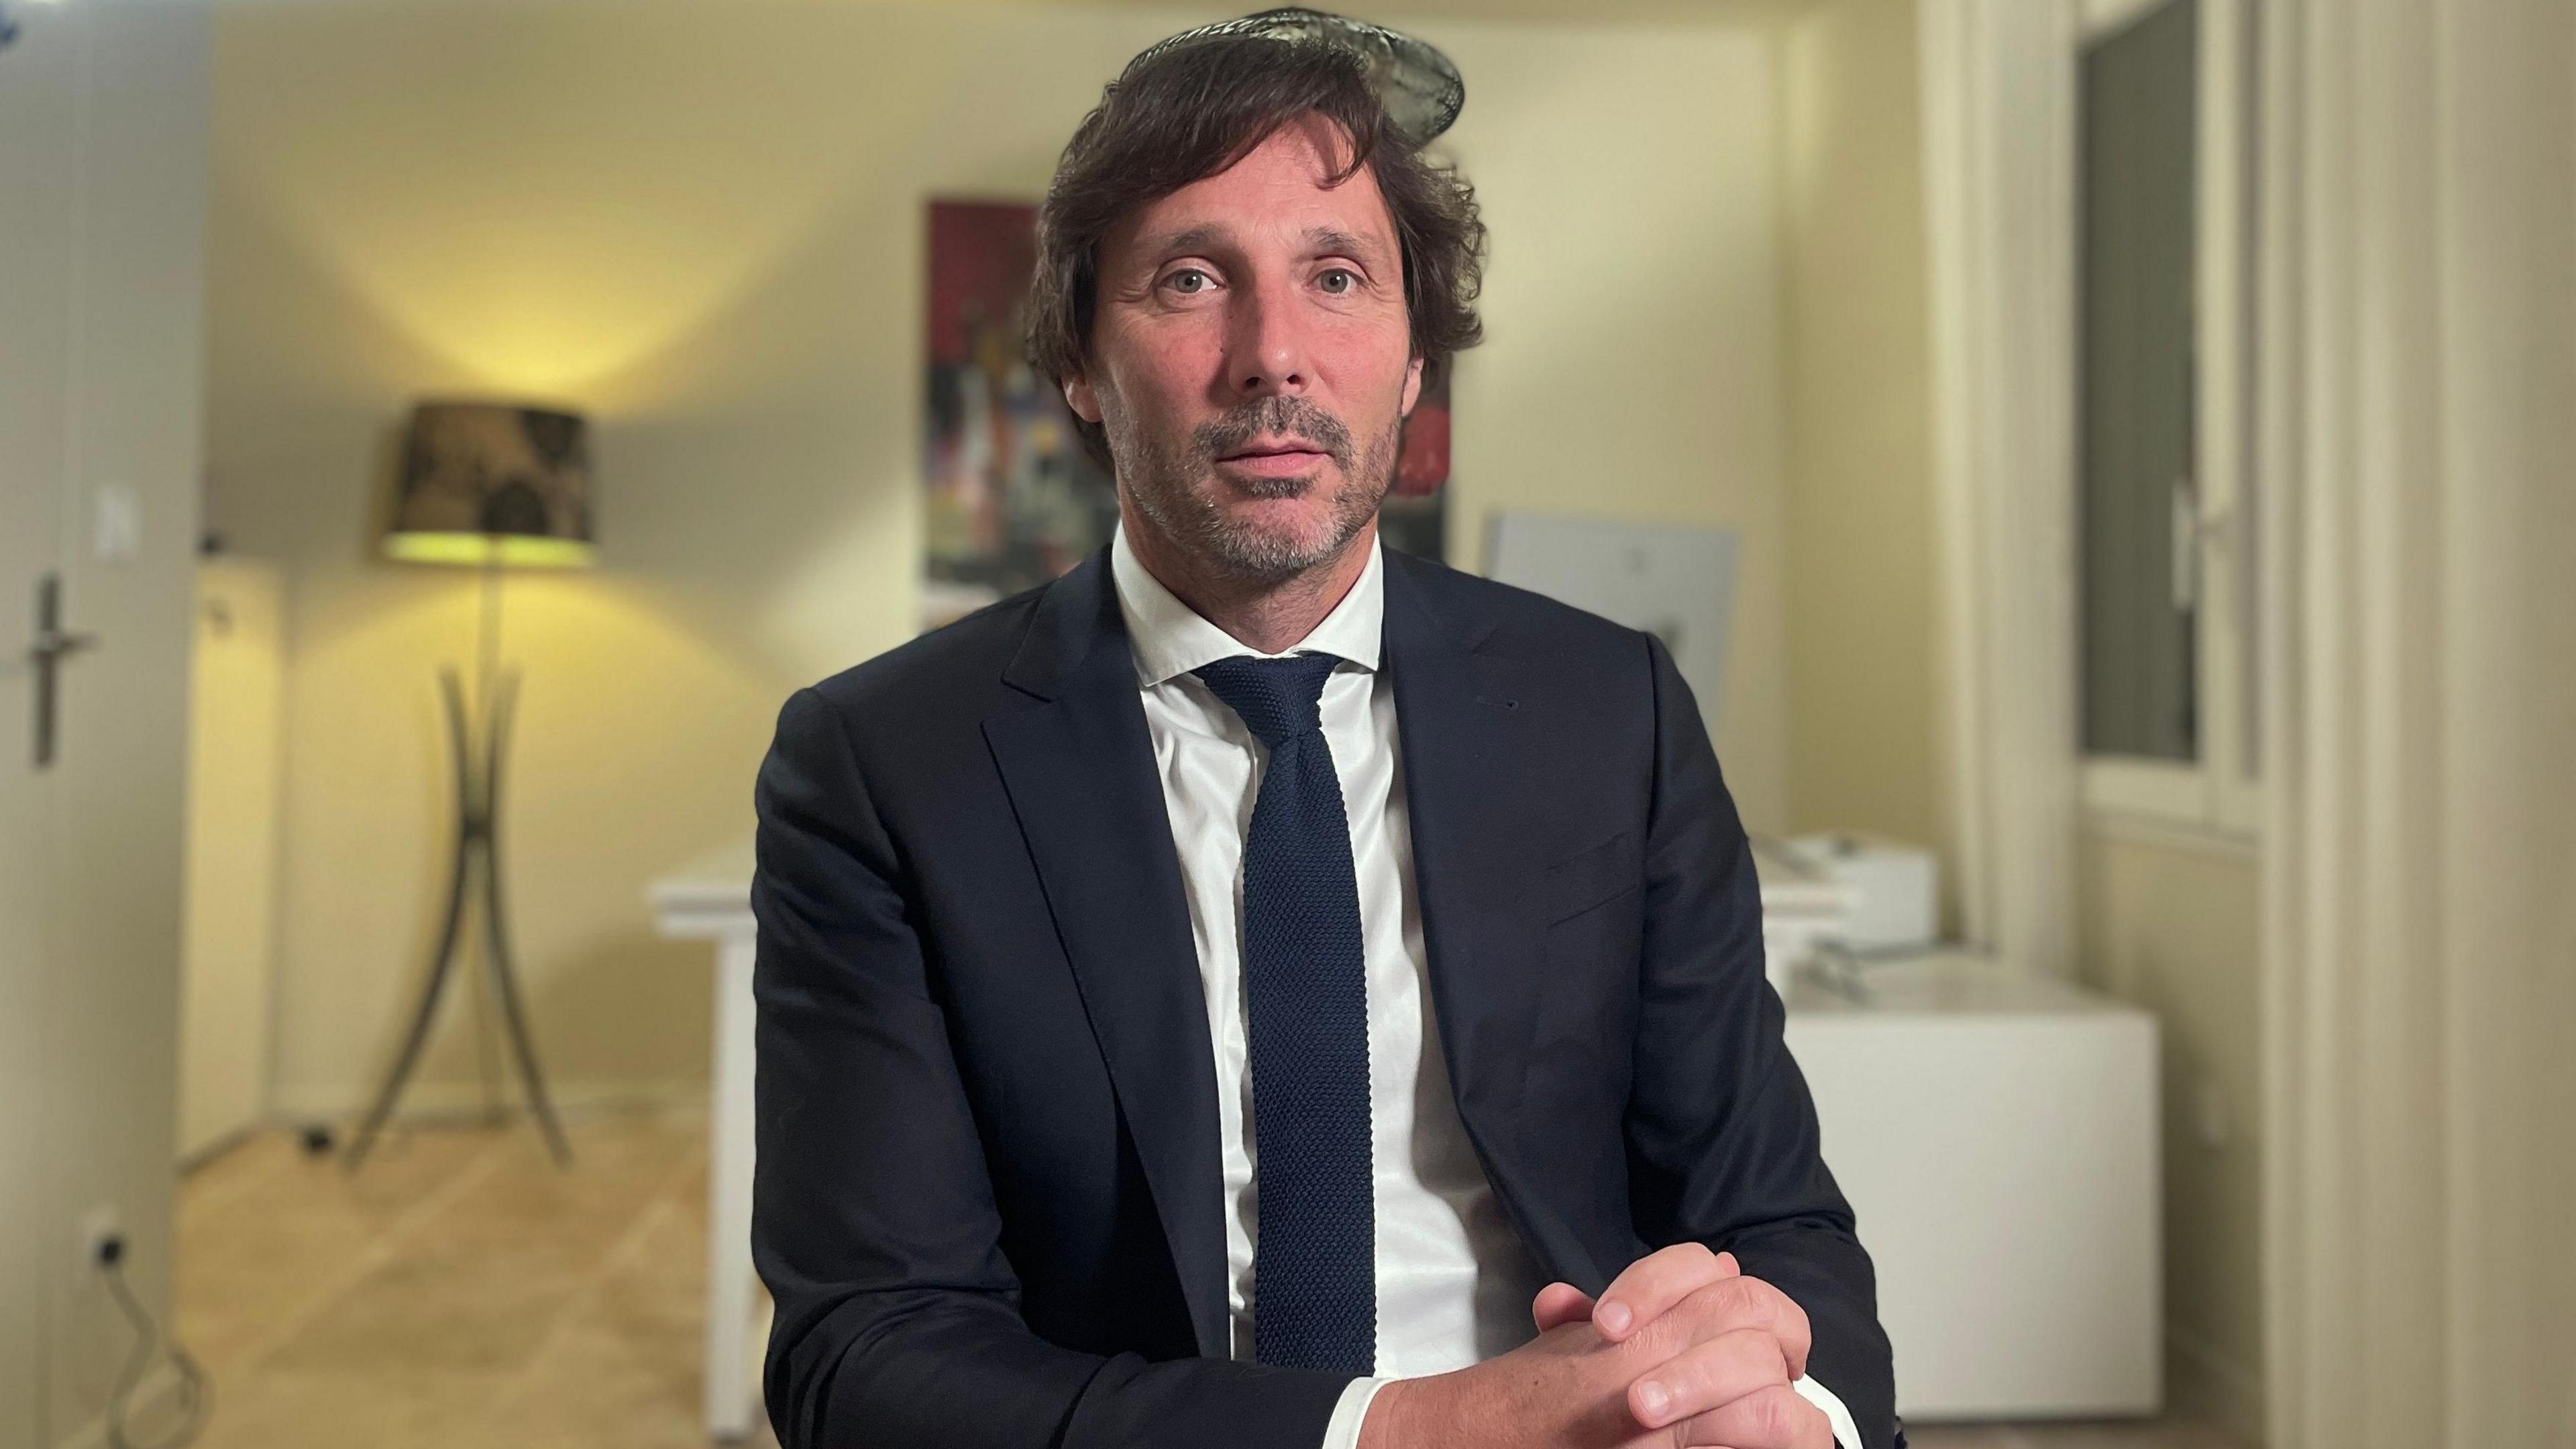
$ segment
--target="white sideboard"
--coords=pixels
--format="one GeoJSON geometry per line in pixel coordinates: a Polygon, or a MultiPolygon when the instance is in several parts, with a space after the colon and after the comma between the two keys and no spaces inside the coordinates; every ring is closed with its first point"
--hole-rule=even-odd
{"type": "Polygon", "coordinates": [[[1912,1421],[2148,1415],[2162,1400],[2156,1021],[2146,1012],[2061,980],[2022,973],[1966,953],[1942,952],[1860,968],[1865,995],[1845,996],[1802,974],[1787,994],[1787,1039],[1817,1102],[1825,1158],[1852,1205],[1878,1273],[1880,1315],[1894,1346],[1898,1410],[1912,1421]]]}

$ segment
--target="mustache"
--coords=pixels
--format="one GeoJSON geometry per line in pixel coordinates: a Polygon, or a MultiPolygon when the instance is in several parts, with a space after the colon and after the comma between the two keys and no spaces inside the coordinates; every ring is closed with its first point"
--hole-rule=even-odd
{"type": "Polygon", "coordinates": [[[1257,437],[1282,435],[1300,439],[1328,454],[1347,474],[1352,464],[1352,441],[1348,428],[1331,413],[1304,397],[1275,394],[1240,405],[1195,428],[1192,436],[1204,459],[1212,460],[1247,447],[1257,437]]]}

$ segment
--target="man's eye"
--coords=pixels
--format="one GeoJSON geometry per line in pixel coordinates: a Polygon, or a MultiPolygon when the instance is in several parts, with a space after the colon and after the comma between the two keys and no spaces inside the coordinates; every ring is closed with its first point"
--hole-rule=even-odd
{"type": "Polygon", "coordinates": [[[1172,274],[1165,279],[1166,285],[1183,295],[1194,295],[1205,291],[1212,281],[1205,272],[1195,269],[1185,269],[1172,274]]]}
{"type": "Polygon", "coordinates": [[[1345,268],[1331,268],[1319,276],[1318,284],[1330,294],[1339,295],[1347,294],[1355,288],[1358,282],[1356,274],[1345,268]]]}

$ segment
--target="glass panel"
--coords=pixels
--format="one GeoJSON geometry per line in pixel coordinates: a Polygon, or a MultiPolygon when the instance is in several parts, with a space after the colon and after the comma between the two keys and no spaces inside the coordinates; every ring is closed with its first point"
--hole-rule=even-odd
{"type": "Polygon", "coordinates": [[[2194,534],[2193,459],[2196,20],[2194,0],[2173,0],[2086,49],[2081,74],[2079,500],[2083,739],[2086,752],[2196,761],[2199,724],[2195,680],[2198,550],[2194,534]]]}

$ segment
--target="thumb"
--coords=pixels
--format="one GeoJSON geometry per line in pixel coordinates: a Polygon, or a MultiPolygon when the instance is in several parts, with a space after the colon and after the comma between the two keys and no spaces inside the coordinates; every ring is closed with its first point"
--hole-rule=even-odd
{"type": "Polygon", "coordinates": [[[1589,1321],[1593,1311],[1593,1299],[1570,1284],[1560,1281],[1549,1284],[1535,1296],[1532,1306],[1533,1319],[1537,1331],[1542,1334],[1565,1324],[1589,1321]]]}

